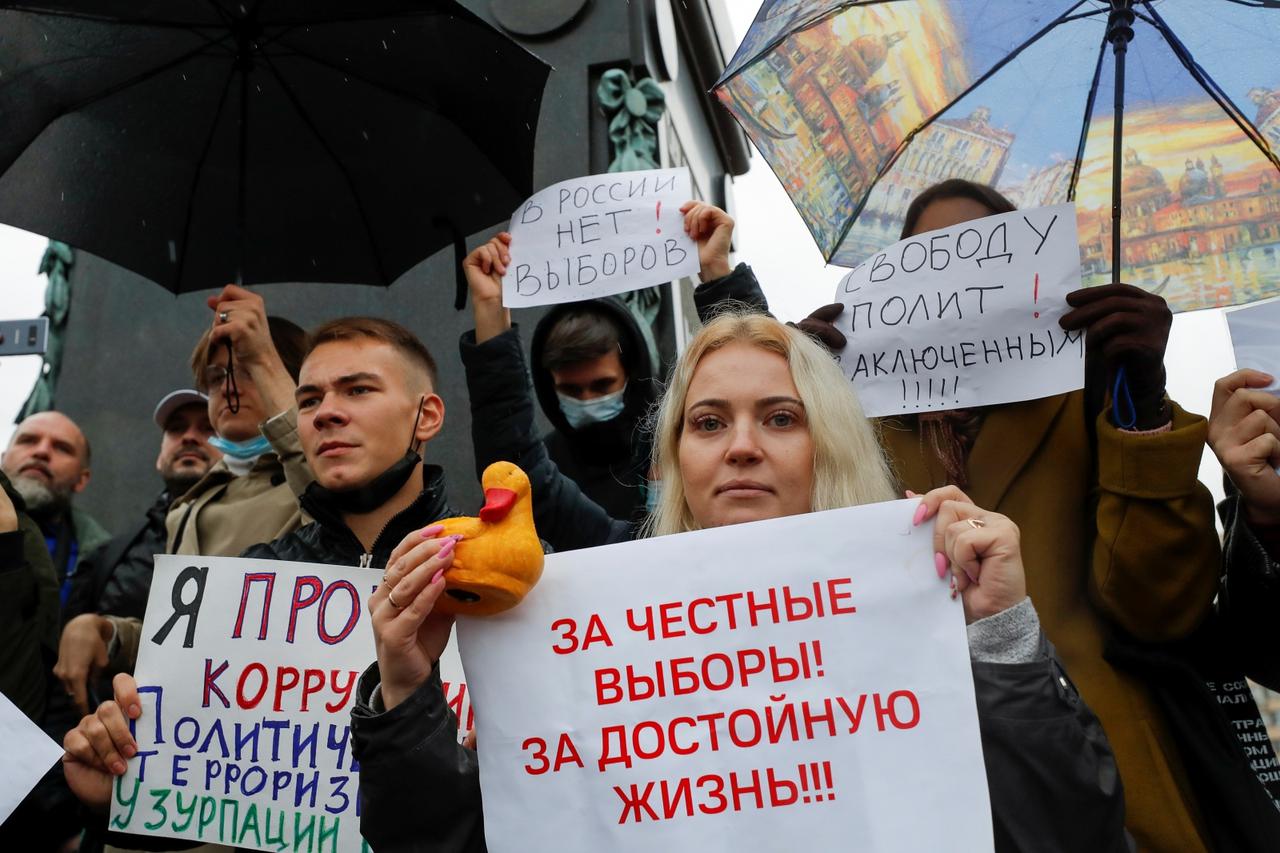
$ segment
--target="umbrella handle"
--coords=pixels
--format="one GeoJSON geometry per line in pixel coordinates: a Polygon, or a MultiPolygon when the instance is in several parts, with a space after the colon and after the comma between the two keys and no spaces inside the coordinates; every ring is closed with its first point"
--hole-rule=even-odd
{"type": "Polygon", "coordinates": [[[1115,60],[1114,85],[1112,199],[1112,283],[1119,283],[1122,262],[1121,231],[1122,207],[1122,148],[1125,88],[1125,63],[1128,43],[1133,39],[1135,14],[1132,8],[1132,0],[1111,0],[1111,10],[1107,27],[1106,40],[1111,43],[1115,60]]]}
{"type": "Polygon", "coordinates": [[[1137,423],[1137,415],[1127,380],[1125,369],[1122,364],[1117,371],[1113,390],[1112,405],[1113,415],[1119,428],[1123,430],[1133,430],[1137,423]]]}
{"type": "Polygon", "coordinates": [[[227,363],[225,380],[224,395],[227,401],[228,412],[236,415],[240,409],[240,396],[234,372],[233,347],[229,337],[224,340],[227,352],[227,363]]]}

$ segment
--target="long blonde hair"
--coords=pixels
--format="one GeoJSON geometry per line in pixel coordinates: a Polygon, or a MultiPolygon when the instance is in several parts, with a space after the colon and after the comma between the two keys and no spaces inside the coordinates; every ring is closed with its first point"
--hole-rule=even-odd
{"type": "Polygon", "coordinates": [[[804,408],[814,448],[814,473],[811,512],[894,499],[896,495],[889,465],[880,447],[875,427],[865,416],[850,383],[831,356],[805,334],[764,314],[732,310],[713,319],[694,337],[674,369],[656,417],[654,444],[654,466],[661,483],[658,503],[645,525],[645,535],[663,535],[699,529],[686,502],[678,453],[689,386],[700,361],[708,354],[736,342],[748,343],[784,357],[804,408]]]}

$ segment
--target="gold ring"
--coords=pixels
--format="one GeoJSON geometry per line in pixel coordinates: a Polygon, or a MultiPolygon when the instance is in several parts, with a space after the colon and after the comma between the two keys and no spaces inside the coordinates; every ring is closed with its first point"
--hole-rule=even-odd
{"type": "Polygon", "coordinates": [[[395,609],[400,610],[404,609],[404,605],[398,604],[394,598],[393,590],[389,590],[388,595],[388,601],[395,609]]]}
{"type": "Polygon", "coordinates": [[[964,521],[973,529],[980,529],[985,527],[986,525],[983,520],[974,518],[968,518],[964,521]]]}

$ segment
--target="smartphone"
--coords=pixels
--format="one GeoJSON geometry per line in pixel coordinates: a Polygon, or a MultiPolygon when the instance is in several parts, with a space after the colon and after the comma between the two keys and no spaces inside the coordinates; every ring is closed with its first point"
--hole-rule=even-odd
{"type": "Polygon", "coordinates": [[[7,356],[35,354],[44,354],[47,347],[49,320],[46,316],[37,318],[21,320],[0,320],[0,357],[7,356]]]}

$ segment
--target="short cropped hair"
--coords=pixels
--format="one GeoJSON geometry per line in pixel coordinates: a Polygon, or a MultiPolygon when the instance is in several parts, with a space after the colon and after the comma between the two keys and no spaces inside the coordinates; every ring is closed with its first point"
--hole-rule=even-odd
{"type": "Polygon", "coordinates": [[[968,199],[987,207],[993,215],[1015,211],[1017,207],[1007,198],[991,186],[957,178],[943,181],[927,188],[914,198],[906,212],[901,235],[903,239],[914,235],[917,223],[925,208],[934,201],[958,198],[968,199]]]}
{"type": "Polygon", "coordinates": [[[311,332],[305,355],[309,356],[317,347],[326,343],[364,339],[387,343],[426,374],[433,388],[437,380],[437,364],[426,345],[413,333],[405,327],[393,321],[369,316],[351,316],[328,321],[311,332]]]}
{"type": "MultiPolygon", "coordinates": [[[[280,317],[268,316],[267,320],[269,332],[272,342],[286,370],[296,383],[298,379],[302,362],[307,350],[307,333],[302,328],[290,321],[280,317]]],[[[190,364],[193,371],[195,387],[202,392],[207,392],[204,380],[205,369],[211,359],[210,344],[212,329],[208,329],[201,337],[192,353],[190,364]]]]}
{"type": "Polygon", "coordinates": [[[543,368],[549,371],[561,370],[576,364],[602,357],[610,352],[621,352],[621,330],[617,322],[603,310],[589,306],[580,306],[567,311],[558,318],[548,334],[544,344],[540,361],[543,368]]]}

